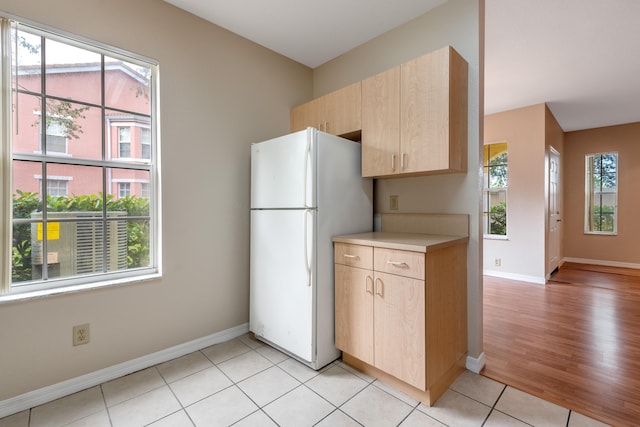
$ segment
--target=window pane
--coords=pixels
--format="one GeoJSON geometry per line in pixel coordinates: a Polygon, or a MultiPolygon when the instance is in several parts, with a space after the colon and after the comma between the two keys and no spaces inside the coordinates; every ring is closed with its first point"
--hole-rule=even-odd
{"type": "Polygon", "coordinates": [[[29,218],[31,213],[42,209],[40,196],[41,188],[42,164],[38,162],[16,161],[12,161],[12,175],[13,215],[14,218],[29,218]]]}
{"type": "Polygon", "coordinates": [[[101,55],[97,53],[46,38],[45,44],[46,52],[45,56],[46,72],[46,89],[47,95],[97,104],[101,103],[101,75],[100,71],[101,65],[101,55]]]}
{"type": "Polygon", "coordinates": [[[97,160],[102,158],[101,113],[100,109],[66,101],[47,99],[47,106],[47,154],[54,155],[59,151],[51,152],[51,139],[58,139],[63,138],[66,142],[66,155],[79,158],[97,160]]]}
{"type": "Polygon", "coordinates": [[[126,114],[110,110],[106,112],[107,142],[107,153],[108,159],[112,159],[120,161],[140,163],[149,163],[151,150],[150,145],[151,141],[150,130],[150,118],[131,114],[126,114]]]}
{"type": "Polygon", "coordinates": [[[117,220],[119,233],[124,224],[126,231],[126,248],[127,268],[137,268],[150,266],[150,231],[149,220],[117,220]]]}
{"type": "Polygon", "coordinates": [[[40,125],[41,121],[42,101],[41,97],[19,93],[16,97],[14,93],[13,104],[13,110],[12,149],[14,153],[31,154],[41,152],[40,125]]]}
{"type": "Polygon", "coordinates": [[[48,164],[47,171],[47,185],[52,182],[63,181],[67,181],[67,192],[66,196],[55,196],[49,188],[47,188],[47,194],[49,194],[47,206],[50,212],[64,212],[68,211],[77,212],[96,211],[100,217],[102,213],[103,200],[101,194],[103,190],[102,181],[102,168],[98,167],[60,164],[48,164]]]}
{"type": "Polygon", "coordinates": [[[41,92],[41,37],[13,29],[11,32],[12,36],[12,46],[18,50],[12,53],[12,64],[11,69],[14,82],[11,87],[16,87],[20,90],[29,91],[38,93],[41,92]],[[15,83],[17,78],[17,85],[15,83]]]}
{"type": "Polygon", "coordinates": [[[114,204],[118,209],[112,208],[109,210],[123,210],[127,211],[129,216],[145,216],[149,215],[148,197],[149,189],[146,189],[146,196],[142,193],[143,189],[142,183],[147,185],[150,181],[150,172],[143,170],[124,169],[118,168],[112,168],[107,170],[108,180],[108,192],[111,196],[110,200],[114,200],[114,204]],[[115,200],[123,198],[128,196],[132,199],[128,201],[121,201],[115,202],[115,200]],[[126,204],[131,203],[131,205],[126,204]]]}
{"type": "Polygon", "coordinates": [[[148,68],[107,57],[105,57],[105,106],[117,109],[145,115],[150,115],[151,111],[150,94],[150,82],[151,70],[148,68]]]}

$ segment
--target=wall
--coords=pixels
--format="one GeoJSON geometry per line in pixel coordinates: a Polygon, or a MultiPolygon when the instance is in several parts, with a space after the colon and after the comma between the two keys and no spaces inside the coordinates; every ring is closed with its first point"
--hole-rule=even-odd
{"type": "Polygon", "coordinates": [[[545,103],[486,116],[484,120],[484,143],[507,141],[508,147],[507,234],[507,240],[489,238],[484,240],[483,268],[486,274],[544,283],[545,269],[545,130],[545,103]],[[501,259],[501,266],[495,266],[495,258],[501,259]]]}
{"type": "Polygon", "coordinates": [[[640,268],[640,252],[637,247],[640,236],[640,222],[637,217],[640,210],[640,201],[637,188],[640,178],[640,122],[622,125],[570,132],[565,134],[565,153],[564,158],[565,180],[564,255],[567,260],[593,262],[601,264],[640,268]],[[585,155],[604,152],[619,152],[618,232],[617,236],[594,235],[584,234],[584,217],[585,155]]]}
{"type": "Polygon", "coordinates": [[[0,0],[0,10],[158,60],[160,64],[163,222],[163,278],[155,281],[0,305],[0,401],[36,389],[237,326],[248,323],[250,143],[288,133],[290,108],[312,97],[312,70],[158,0],[113,1],[38,0],[24,1],[0,0]],[[91,323],[91,344],[74,348],[71,344],[72,324],[91,323]]]}
{"type": "Polygon", "coordinates": [[[482,61],[484,1],[450,0],[443,5],[416,19],[366,43],[314,70],[314,96],[319,96],[365,78],[446,45],[451,45],[469,62],[469,148],[468,173],[442,176],[377,180],[375,187],[375,213],[388,212],[389,195],[399,195],[399,210],[393,212],[461,213],[470,215],[470,239],[468,251],[468,275],[469,355],[477,359],[482,353],[482,312],[481,247],[479,227],[479,194],[480,182],[478,177],[480,145],[482,106],[482,61]]]}
{"type": "Polygon", "coordinates": [[[549,233],[549,220],[550,216],[549,211],[549,156],[551,147],[559,153],[560,168],[559,175],[559,193],[557,202],[560,222],[557,224],[559,228],[559,264],[562,263],[564,248],[562,235],[563,225],[562,219],[564,212],[564,195],[566,190],[563,185],[565,172],[562,165],[564,153],[564,140],[565,134],[549,108],[545,106],[545,162],[544,166],[545,174],[544,194],[545,206],[544,214],[545,220],[545,239],[546,239],[544,260],[545,270],[545,278],[549,278],[552,271],[549,265],[551,237],[549,233]]]}

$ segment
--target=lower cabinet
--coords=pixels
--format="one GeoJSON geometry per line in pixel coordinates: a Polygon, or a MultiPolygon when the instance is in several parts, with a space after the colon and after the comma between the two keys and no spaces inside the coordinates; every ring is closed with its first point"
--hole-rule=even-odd
{"type": "Polygon", "coordinates": [[[343,361],[382,380],[390,379],[392,383],[430,406],[463,369],[466,350],[466,290],[462,296],[462,290],[466,288],[466,244],[425,253],[340,243],[335,243],[335,333],[336,347],[343,351],[343,361]],[[451,257],[449,264],[442,264],[442,255],[451,257]],[[452,267],[452,262],[465,262],[465,267],[452,267]],[[434,307],[434,303],[447,306],[434,307]]]}

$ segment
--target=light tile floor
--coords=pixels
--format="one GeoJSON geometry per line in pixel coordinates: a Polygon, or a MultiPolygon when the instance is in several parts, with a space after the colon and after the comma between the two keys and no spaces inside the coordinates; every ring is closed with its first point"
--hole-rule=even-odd
{"type": "Polygon", "coordinates": [[[605,426],[599,422],[468,371],[464,372],[433,407],[428,407],[380,382],[336,361],[317,373],[280,352],[255,340],[249,334],[239,338],[210,347],[5,418],[0,419],[0,427],[111,427],[134,426],[172,427],[237,426],[241,427],[296,426],[346,427],[353,426],[450,426],[454,427],[537,426],[552,427],[605,426]]]}

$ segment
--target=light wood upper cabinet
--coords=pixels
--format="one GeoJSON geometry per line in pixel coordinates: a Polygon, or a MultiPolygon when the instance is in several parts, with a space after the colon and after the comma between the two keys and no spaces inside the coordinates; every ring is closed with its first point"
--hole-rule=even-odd
{"type": "Polygon", "coordinates": [[[359,133],[362,127],[361,122],[361,82],[358,82],[338,90],[304,104],[294,107],[291,111],[290,124],[292,132],[302,130],[310,126],[335,135],[349,136],[355,133],[359,133]]]}
{"type": "Polygon", "coordinates": [[[363,176],[372,177],[409,176],[439,173],[465,172],[467,168],[467,132],[468,74],[466,61],[451,47],[446,47],[408,62],[364,81],[363,86],[363,109],[362,150],[363,176]]]}
{"type": "Polygon", "coordinates": [[[362,148],[362,175],[367,177],[396,174],[399,170],[400,140],[400,66],[376,75],[362,81],[362,141],[366,141],[362,148]]]}
{"type": "Polygon", "coordinates": [[[468,120],[468,64],[452,47],[448,46],[341,89],[291,109],[291,132],[299,131],[311,126],[326,132],[356,140],[362,139],[362,177],[382,178],[463,172],[467,172],[468,120]]]}
{"type": "Polygon", "coordinates": [[[308,127],[314,127],[322,130],[321,127],[324,121],[324,105],[325,99],[321,97],[295,107],[290,111],[290,122],[291,132],[294,132],[306,129],[308,127]]]}

